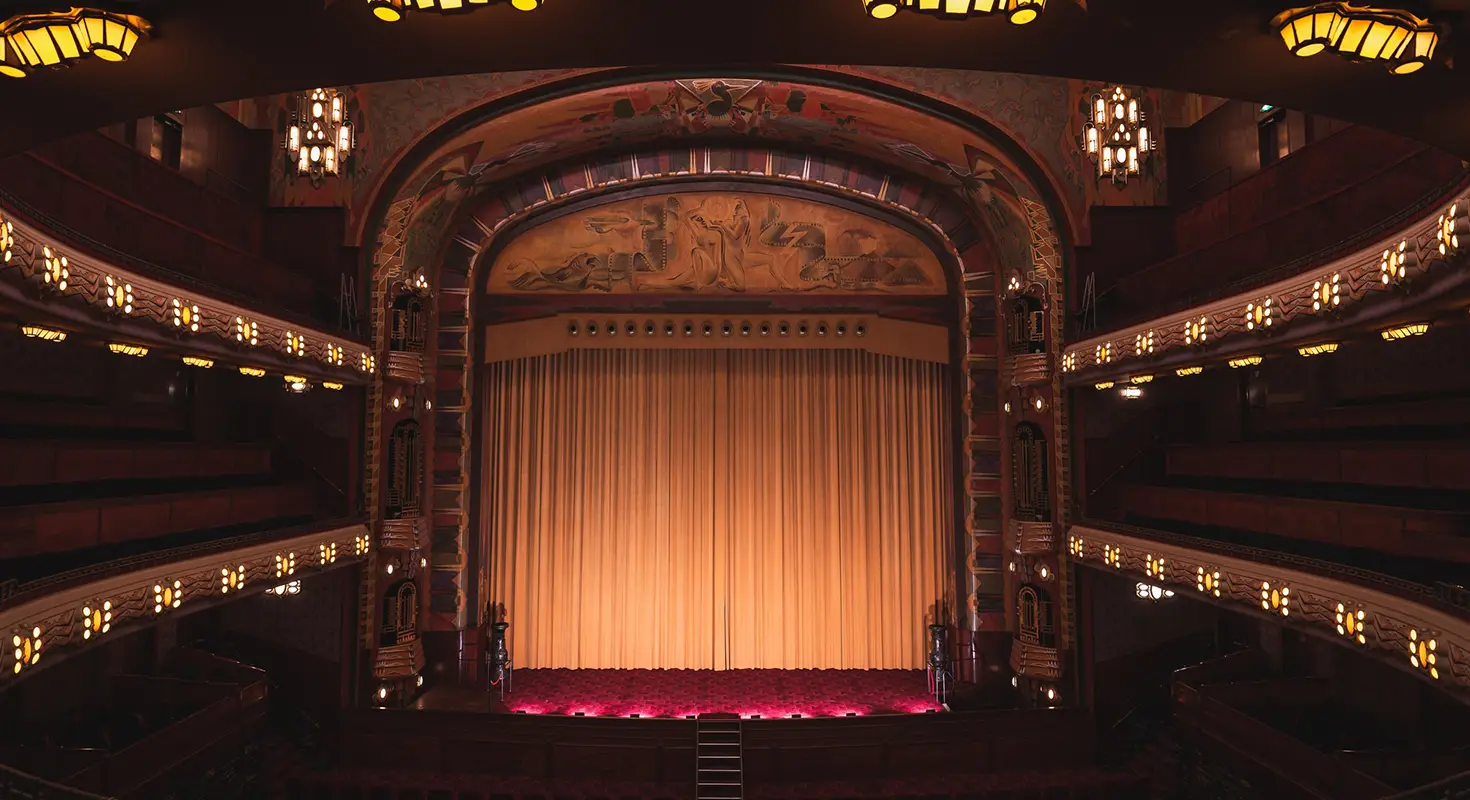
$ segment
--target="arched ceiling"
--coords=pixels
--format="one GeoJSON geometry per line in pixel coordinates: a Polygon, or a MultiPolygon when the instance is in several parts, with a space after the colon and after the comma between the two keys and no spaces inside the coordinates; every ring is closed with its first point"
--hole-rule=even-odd
{"type": "MultiPolygon", "coordinates": [[[[1409,77],[1391,77],[1385,70],[1326,57],[1299,59],[1290,55],[1264,23],[1289,3],[1278,0],[1091,0],[1086,4],[1054,0],[1039,22],[1019,28],[994,19],[947,21],[912,13],[881,21],[866,19],[857,0],[747,0],[735,5],[680,0],[557,0],[528,15],[501,5],[452,19],[423,14],[394,26],[377,22],[359,0],[259,0],[248,5],[187,0],[149,0],[158,35],[125,64],[90,63],[0,84],[0,102],[9,123],[0,129],[0,153],[11,153],[50,138],[160,111],[310,88],[439,75],[656,63],[670,68],[789,63],[868,63],[983,70],[1110,80],[1281,105],[1392,130],[1470,157],[1470,73],[1438,65],[1409,77]]],[[[1458,1],[1429,1],[1436,19],[1459,21],[1458,1]]],[[[1440,50],[1453,61],[1464,37],[1451,36],[1440,50]]]]}

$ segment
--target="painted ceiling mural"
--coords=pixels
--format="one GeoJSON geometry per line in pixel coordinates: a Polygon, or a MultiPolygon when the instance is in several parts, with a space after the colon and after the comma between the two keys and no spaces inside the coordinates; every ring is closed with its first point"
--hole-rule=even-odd
{"type": "Polygon", "coordinates": [[[582,210],[550,220],[516,236],[498,256],[486,279],[491,293],[815,293],[944,294],[944,270],[935,254],[913,234],[855,211],[796,197],[741,192],[686,192],[626,199],[582,210]]]}
{"type": "MultiPolygon", "coordinates": [[[[515,171],[603,147],[629,145],[654,139],[713,137],[757,138],[836,148],[888,163],[898,163],[974,198],[983,208],[991,202],[993,189],[1014,195],[1014,166],[980,138],[956,126],[907,123],[916,115],[884,113],[888,103],[857,92],[773,81],[703,79],[646,81],[552,100],[504,116],[440,147],[430,161],[482,184],[515,171]]],[[[1121,190],[1098,182],[1076,148],[1078,109],[1094,87],[1079,81],[993,73],[877,67],[836,67],[828,69],[894,85],[935,98],[986,119],[1020,143],[1051,177],[1063,199],[1073,234],[1086,241],[1086,208],[1092,205],[1151,205],[1162,201],[1163,159],[1156,159],[1149,175],[1121,190]]],[[[350,110],[358,127],[358,144],[344,177],[315,189],[308,182],[290,179],[283,168],[272,183],[275,201],[285,205],[347,205],[350,235],[356,242],[370,223],[365,216],[389,171],[414,144],[447,120],[487,102],[578,74],[574,70],[502,73],[352,86],[350,110]]],[[[402,188],[412,192],[436,182],[433,173],[423,170],[402,188]]],[[[1169,106],[1169,93],[1145,91],[1145,107],[1169,106]]],[[[276,124],[286,124],[283,103],[276,124]]]]}

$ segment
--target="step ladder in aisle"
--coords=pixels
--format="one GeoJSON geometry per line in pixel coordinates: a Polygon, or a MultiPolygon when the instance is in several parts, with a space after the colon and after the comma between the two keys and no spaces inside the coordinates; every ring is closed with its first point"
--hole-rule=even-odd
{"type": "Polygon", "coordinates": [[[696,722],[696,800],[743,800],[743,754],[741,720],[731,714],[730,718],[701,716],[696,722]]]}

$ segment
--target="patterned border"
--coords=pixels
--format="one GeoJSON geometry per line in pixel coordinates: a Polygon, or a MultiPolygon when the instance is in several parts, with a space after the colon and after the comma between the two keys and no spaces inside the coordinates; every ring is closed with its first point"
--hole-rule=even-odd
{"type": "Polygon", "coordinates": [[[1470,703],[1470,620],[1409,598],[1327,576],[1077,524],[1068,530],[1068,549],[1076,561],[1088,567],[1127,574],[1131,578],[1224,603],[1333,640],[1349,648],[1367,652],[1407,670],[1470,703]]]}
{"type": "Polygon", "coordinates": [[[266,591],[271,587],[301,579],[309,570],[320,571],[337,568],[362,559],[369,550],[368,528],[362,525],[354,525],[187,559],[171,564],[162,564],[68,588],[0,611],[0,632],[6,639],[0,659],[0,685],[29,676],[36,668],[54,661],[58,650],[65,653],[118,635],[119,627],[133,627],[204,602],[266,591]],[[90,620],[82,615],[83,608],[95,612],[90,620]]]}
{"type": "Polygon", "coordinates": [[[113,324],[117,329],[116,337],[139,343],[215,357],[246,367],[266,368],[342,384],[367,382],[377,366],[373,355],[364,345],[173,286],[105,263],[61,246],[33,227],[0,213],[0,275],[11,278],[12,286],[0,282],[0,294],[88,331],[101,333],[113,324]]]}
{"type": "MultiPolygon", "coordinates": [[[[1321,339],[1325,329],[1369,320],[1393,310],[1369,311],[1407,284],[1445,265],[1454,266],[1463,246],[1470,249],[1470,222],[1470,202],[1463,197],[1421,218],[1396,235],[1344,257],[1268,286],[1068,346],[1062,362],[1068,385],[1101,383],[1133,375],[1152,374],[1154,370],[1188,360],[1192,365],[1266,347],[1265,336],[1283,334],[1297,320],[1317,319],[1320,323],[1307,333],[1321,339]]],[[[1435,292],[1419,292],[1421,299],[1433,299],[1435,292]]]]}
{"type": "MultiPolygon", "coordinates": [[[[471,624],[464,607],[470,501],[467,483],[471,470],[471,338],[474,327],[474,265],[501,232],[533,212],[587,193],[638,183],[743,177],[810,187],[856,196],[919,221],[940,237],[952,257],[965,267],[962,254],[982,241],[967,209],[952,192],[832,156],[817,156],[770,149],[703,147],[650,152],[553,166],[487,196],[458,229],[435,279],[442,305],[437,309],[435,419],[433,536],[434,567],[430,592],[430,629],[462,629],[471,624]]],[[[412,200],[392,205],[376,250],[375,315],[386,307],[388,285],[413,270],[402,262],[412,200]]],[[[966,359],[972,386],[976,370],[996,370],[996,360],[966,359]]],[[[995,271],[963,273],[964,286],[971,287],[976,279],[994,281],[995,271]]],[[[375,316],[374,341],[386,349],[385,329],[375,316]]],[[[369,453],[383,433],[379,423],[370,434],[369,453]]],[[[976,421],[966,416],[965,431],[973,430],[976,421]]],[[[963,458],[966,487],[970,461],[963,458]]],[[[973,509],[966,507],[964,519],[967,525],[973,509]]]]}

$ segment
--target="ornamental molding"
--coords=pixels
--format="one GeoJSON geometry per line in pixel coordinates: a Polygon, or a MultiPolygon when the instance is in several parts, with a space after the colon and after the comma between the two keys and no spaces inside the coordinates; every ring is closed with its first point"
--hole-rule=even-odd
{"type": "MultiPolygon", "coordinates": [[[[1174,591],[1177,596],[1192,595],[1236,609],[1274,618],[1279,623],[1333,641],[1407,670],[1465,702],[1470,702],[1470,615],[1454,613],[1437,600],[1428,587],[1366,572],[1352,572],[1363,580],[1374,580],[1381,588],[1309,571],[1311,564],[1303,563],[1296,568],[1282,564],[1267,563],[1085,525],[1073,525],[1068,531],[1068,549],[1075,564],[1117,573],[1174,591]]],[[[1348,574],[1348,569],[1322,565],[1348,574]]]]}
{"type": "Polygon", "coordinates": [[[405,679],[416,676],[424,670],[425,660],[421,641],[417,638],[406,643],[380,647],[376,654],[374,665],[374,677],[381,680],[405,679]]]}
{"type": "Polygon", "coordinates": [[[0,686],[23,677],[75,650],[119,635],[119,628],[149,623],[168,614],[186,613],[205,602],[264,592],[274,587],[359,560],[368,531],[365,525],[355,524],[279,540],[262,542],[169,563],[156,563],[128,572],[68,586],[0,610],[0,633],[6,646],[0,649],[0,686]]]}
{"type": "Polygon", "coordinates": [[[1019,639],[1013,639],[1010,657],[1010,666],[1017,675],[1040,680],[1056,680],[1062,676],[1061,655],[1057,649],[1028,643],[1019,639]]]}
{"type": "Polygon", "coordinates": [[[425,549],[427,544],[427,520],[423,515],[403,518],[386,519],[382,522],[380,546],[386,548],[409,550],[425,549]]]}
{"type": "Polygon", "coordinates": [[[62,327],[132,343],[212,357],[228,364],[264,368],[345,384],[369,382],[374,366],[373,354],[363,343],[208,296],[193,288],[180,287],[97,259],[56,241],[7,210],[0,217],[0,297],[37,314],[39,325],[52,318],[62,327]]]}
{"type": "Polygon", "coordinates": [[[1165,368],[1222,360],[1228,356],[1319,339],[1338,329],[1372,322],[1404,312],[1404,286],[1434,272],[1439,279],[1414,286],[1412,302],[1417,305],[1433,302],[1470,281],[1462,267],[1461,249],[1470,249],[1470,239],[1462,245],[1458,237],[1470,234],[1467,197],[1436,208],[1391,237],[1323,265],[1311,267],[1286,280],[1068,345],[1063,354],[1063,370],[1067,385],[1091,384],[1153,373],[1165,368]],[[1402,303],[1382,302],[1397,294],[1402,303]]]}

